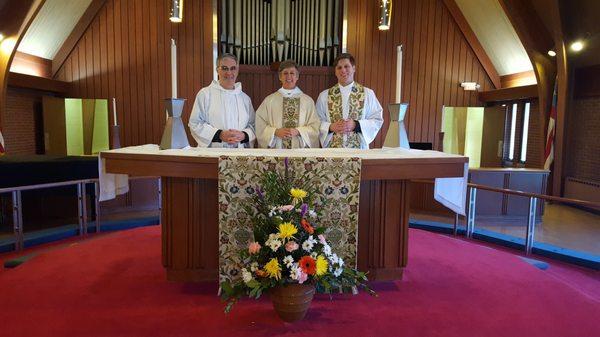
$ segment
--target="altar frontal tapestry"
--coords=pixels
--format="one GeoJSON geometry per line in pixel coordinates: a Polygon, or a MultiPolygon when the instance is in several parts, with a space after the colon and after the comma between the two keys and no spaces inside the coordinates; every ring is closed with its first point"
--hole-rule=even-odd
{"type": "Polygon", "coordinates": [[[315,224],[326,228],[325,234],[334,252],[343,259],[347,265],[356,267],[356,259],[358,227],[360,175],[361,163],[360,158],[293,158],[238,156],[221,156],[219,162],[219,281],[234,280],[241,277],[239,251],[247,248],[249,242],[253,240],[251,217],[253,212],[243,205],[252,205],[252,199],[261,183],[261,179],[265,170],[284,172],[286,161],[289,168],[297,177],[305,174],[324,202],[319,204],[321,216],[315,220],[315,224]]]}

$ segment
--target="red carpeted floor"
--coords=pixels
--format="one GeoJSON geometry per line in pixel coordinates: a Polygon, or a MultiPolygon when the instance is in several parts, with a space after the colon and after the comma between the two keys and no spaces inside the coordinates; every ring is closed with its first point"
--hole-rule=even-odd
{"type": "Polygon", "coordinates": [[[516,255],[459,239],[417,230],[410,230],[409,263],[402,281],[374,284],[380,297],[339,295],[332,299],[322,295],[316,297],[305,320],[295,324],[282,323],[273,312],[268,298],[240,301],[230,315],[223,314],[216,283],[190,284],[168,283],[160,259],[160,227],[154,226],[109,234],[95,239],[47,250],[14,269],[0,270],[0,336],[314,336],[600,336],[600,278],[597,272],[562,266],[541,270],[525,262],[516,255]]]}

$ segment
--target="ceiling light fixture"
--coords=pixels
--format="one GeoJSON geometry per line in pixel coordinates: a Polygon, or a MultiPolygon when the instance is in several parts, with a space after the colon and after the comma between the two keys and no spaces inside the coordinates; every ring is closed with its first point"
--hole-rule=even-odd
{"type": "Polygon", "coordinates": [[[582,50],[584,47],[584,45],[582,41],[576,41],[572,43],[570,47],[572,51],[578,52],[582,50]]]}
{"type": "Polygon", "coordinates": [[[182,22],[183,18],[183,0],[172,0],[171,12],[169,20],[172,22],[178,23],[182,22]]]}
{"type": "Polygon", "coordinates": [[[547,54],[552,57],[555,57],[556,56],[556,52],[553,50],[548,50],[547,54]]]}
{"type": "Polygon", "coordinates": [[[392,0],[381,0],[380,2],[381,14],[378,29],[381,30],[389,30],[390,28],[390,24],[392,12],[392,0]]]}
{"type": "Polygon", "coordinates": [[[7,55],[10,55],[13,51],[16,45],[16,38],[11,38],[13,37],[9,38],[5,38],[0,44],[0,52],[2,52],[7,55]]]}
{"type": "Polygon", "coordinates": [[[4,35],[0,33],[0,42],[4,39],[4,35]]]}

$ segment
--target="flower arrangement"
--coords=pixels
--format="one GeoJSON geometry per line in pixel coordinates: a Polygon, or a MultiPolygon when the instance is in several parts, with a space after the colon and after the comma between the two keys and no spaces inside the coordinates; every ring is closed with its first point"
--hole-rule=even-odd
{"type": "Polygon", "coordinates": [[[318,202],[322,204],[327,201],[319,197],[307,176],[296,177],[291,171],[286,157],[285,162],[285,170],[282,174],[274,170],[265,172],[261,180],[262,187],[257,187],[251,205],[245,205],[248,214],[255,214],[252,218],[253,241],[249,242],[247,248],[240,251],[240,267],[241,280],[221,283],[222,298],[226,303],[225,312],[229,312],[240,297],[246,295],[252,298],[259,298],[264,292],[276,287],[292,284],[307,284],[314,285],[317,291],[322,293],[345,292],[356,293],[358,288],[362,288],[372,295],[376,294],[368,287],[366,274],[348,266],[332,249],[326,238],[326,228],[318,226],[319,210],[314,206],[318,202]]]}

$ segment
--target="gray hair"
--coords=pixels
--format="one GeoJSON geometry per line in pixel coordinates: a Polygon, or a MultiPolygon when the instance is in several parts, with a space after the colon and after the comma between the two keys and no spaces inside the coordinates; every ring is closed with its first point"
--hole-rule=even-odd
{"type": "Polygon", "coordinates": [[[220,65],[221,61],[226,58],[228,58],[232,59],[237,63],[235,64],[239,64],[238,58],[234,54],[228,53],[224,53],[220,55],[219,55],[217,59],[217,65],[220,65]]]}

